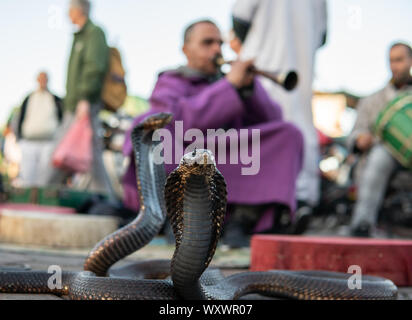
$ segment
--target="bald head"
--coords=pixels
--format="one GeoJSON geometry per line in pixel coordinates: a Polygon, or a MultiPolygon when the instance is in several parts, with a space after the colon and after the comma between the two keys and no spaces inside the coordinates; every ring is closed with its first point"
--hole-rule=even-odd
{"type": "Polygon", "coordinates": [[[218,69],[213,61],[216,55],[221,55],[221,46],[223,42],[220,31],[216,25],[216,24],[208,20],[202,20],[191,24],[186,29],[184,33],[184,40],[183,51],[187,59],[189,67],[205,74],[212,75],[217,73],[218,69]]]}
{"type": "Polygon", "coordinates": [[[197,26],[201,24],[209,24],[217,28],[216,24],[210,20],[206,19],[204,19],[192,23],[188,26],[186,28],[184,32],[184,43],[188,42],[193,31],[196,27],[197,26]]]}
{"type": "Polygon", "coordinates": [[[390,61],[390,66],[392,73],[392,79],[395,85],[399,87],[403,86],[406,83],[411,80],[412,56],[412,50],[410,46],[404,43],[396,43],[391,46],[389,55],[390,61]]]}
{"type": "Polygon", "coordinates": [[[397,42],[392,45],[390,49],[391,50],[395,48],[401,48],[405,51],[408,56],[412,58],[412,47],[409,45],[405,43],[401,42],[397,42]]]}
{"type": "Polygon", "coordinates": [[[48,84],[48,76],[46,72],[43,71],[39,73],[37,77],[37,80],[39,87],[40,90],[47,90],[48,84]]]}

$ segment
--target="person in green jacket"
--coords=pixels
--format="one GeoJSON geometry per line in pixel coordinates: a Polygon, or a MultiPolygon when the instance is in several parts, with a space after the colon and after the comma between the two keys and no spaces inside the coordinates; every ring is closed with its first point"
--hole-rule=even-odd
{"type": "Polygon", "coordinates": [[[69,15],[71,22],[75,25],[78,30],[74,34],[74,39],[69,60],[66,89],[66,96],[64,101],[65,111],[73,115],[78,118],[89,115],[93,132],[93,162],[91,166],[91,180],[90,189],[94,191],[105,191],[111,200],[115,200],[116,197],[104,164],[102,155],[103,151],[103,144],[102,137],[99,136],[101,125],[98,115],[103,105],[100,98],[105,77],[109,67],[109,48],[107,44],[105,35],[102,29],[94,24],[89,18],[90,4],[89,0],[70,0],[69,15]]]}
{"type": "Polygon", "coordinates": [[[93,103],[99,102],[100,97],[105,76],[108,70],[109,62],[109,50],[104,33],[101,28],[95,25],[89,18],[90,3],[86,0],[72,0],[70,4],[69,16],[73,24],[80,29],[75,33],[68,67],[65,105],[68,111],[75,112],[78,105],[84,105],[86,101],[93,103]]]}

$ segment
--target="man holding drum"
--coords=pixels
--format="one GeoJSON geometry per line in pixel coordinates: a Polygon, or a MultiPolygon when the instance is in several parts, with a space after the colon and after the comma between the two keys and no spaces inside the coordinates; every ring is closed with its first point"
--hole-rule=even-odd
{"type": "Polygon", "coordinates": [[[387,107],[388,103],[398,96],[408,92],[412,93],[412,78],[411,74],[412,62],[412,50],[410,46],[404,43],[396,43],[391,46],[389,56],[392,75],[392,79],[383,89],[361,101],[358,106],[358,117],[352,132],[348,139],[349,148],[355,152],[362,153],[361,165],[358,171],[357,179],[358,189],[357,201],[354,210],[351,223],[351,232],[353,236],[370,236],[372,230],[376,224],[378,218],[378,214],[389,180],[394,170],[399,164],[382,141],[376,134],[375,127],[378,117],[383,110],[387,107]]]}

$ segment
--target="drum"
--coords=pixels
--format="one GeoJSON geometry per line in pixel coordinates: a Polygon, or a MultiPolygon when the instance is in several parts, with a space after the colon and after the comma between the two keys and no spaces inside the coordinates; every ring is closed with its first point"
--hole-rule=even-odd
{"type": "Polygon", "coordinates": [[[376,133],[381,139],[383,143],[394,157],[404,166],[408,168],[412,168],[412,94],[402,94],[390,102],[387,106],[378,116],[375,126],[376,133]]]}

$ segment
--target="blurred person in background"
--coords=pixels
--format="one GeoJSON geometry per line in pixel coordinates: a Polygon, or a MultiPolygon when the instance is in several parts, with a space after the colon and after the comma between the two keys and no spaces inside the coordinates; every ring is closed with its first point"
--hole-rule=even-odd
{"type": "MultiPolygon", "coordinates": [[[[303,168],[298,177],[296,195],[298,208],[295,220],[295,234],[304,233],[314,208],[318,203],[320,195],[319,152],[318,137],[314,126],[312,112],[312,88],[315,54],[318,48],[325,44],[327,27],[327,9],[325,0],[237,0],[234,5],[232,13],[233,21],[233,27],[236,37],[241,41],[240,55],[241,59],[254,59],[254,64],[258,69],[276,72],[296,71],[299,78],[298,85],[293,91],[289,92],[267,79],[261,79],[263,85],[272,99],[278,102],[282,109],[286,120],[292,122],[302,131],[304,138],[304,159],[303,168]]],[[[239,48],[239,44],[234,41],[232,45],[239,48]]]]}
{"type": "Polygon", "coordinates": [[[377,222],[379,210],[390,178],[395,169],[400,165],[390,153],[375,134],[374,126],[380,113],[388,104],[392,100],[400,94],[408,92],[412,93],[412,78],[411,74],[412,62],[412,49],[408,44],[400,42],[392,45],[389,52],[389,60],[392,77],[388,84],[382,89],[368,97],[361,100],[357,107],[357,119],[353,129],[348,138],[348,142],[349,150],[362,155],[356,171],[355,182],[358,186],[358,194],[351,222],[351,232],[353,236],[370,236],[373,232],[377,222]]]}
{"type": "MultiPolygon", "coordinates": [[[[281,110],[277,103],[270,98],[254,74],[248,71],[253,62],[237,60],[233,63],[230,71],[224,76],[214,61],[216,57],[221,55],[222,38],[219,28],[211,20],[201,20],[193,23],[187,27],[184,33],[182,50],[187,59],[187,64],[178,68],[160,73],[156,84],[149,101],[151,108],[147,113],[135,119],[132,127],[149,115],[160,112],[171,112],[175,118],[168,127],[172,135],[179,137],[173,127],[175,121],[183,121],[183,131],[193,128],[199,129],[207,136],[202,140],[205,148],[208,138],[206,132],[210,129],[222,128],[237,133],[243,129],[248,129],[246,134],[248,149],[252,144],[251,130],[259,131],[259,155],[255,156],[260,161],[259,170],[251,175],[242,174],[242,165],[218,161],[224,157],[231,159],[234,154],[237,159],[241,150],[232,150],[226,138],[223,143],[227,146],[224,151],[214,150],[218,168],[225,178],[227,184],[228,202],[232,209],[226,221],[223,242],[231,248],[248,246],[250,234],[271,230],[279,225],[273,223],[273,213],[285,212],[286,218],[294,214],[296,202],[295,195],[295,185],[297,176],[301,168],[303,146],[302,133],[292,124],[284,121],[281,110]]],[[[131,164],[124,179],[125,201],[130,208],[138,209],[139,199],[137,192],[135,169],[132,154],[130,131],[126,138],[124,153],[131,158],[131,164]]],[[[169,174],[177,165],[166,163],[166,170],[169,174]]],[[[242,137],[237,142],[242,146],[242,137]]],[[[188,146],[187,142],[182,150],[188,146]]]]}
{"type": "Polygon", "coordinates": [[[48,90],[48,76],[46,72],[40,72],[37,77],[38,89],[26,97],[23,102],[17,117],[17,123],[16,136],[22,153],[19,179],[22,186],[30,187],[33,186],[45,186],[48,181],[49,164],[53,149],[53,139],[62,121],[63,113],[62,100],[48,90]]]}
{"type": "Polygon", "coordinates": [[[66,90],[66,96],[64,102],[65,110],[76,118],[80,118],[86,116],[90,118],[93,134],[92,142],[93,156],[93,161],[91,167],[91,182],[89,186],[90,191],[105,192],[111,201],[117,199],[103,161],[103,138],[101,135],[101,122],[98,115],[103,106],[101,99],[101,95],[105,77],[109,68],[109,50],[103,30],[92,22],[90,18],[90,11],[91,5],[88,0],[70,0],[69,17],[76,29],[75,33],[68,66],[66,90]]]}

